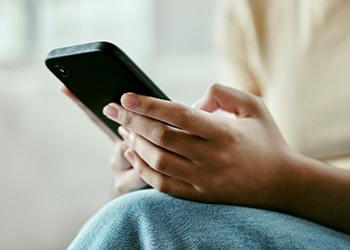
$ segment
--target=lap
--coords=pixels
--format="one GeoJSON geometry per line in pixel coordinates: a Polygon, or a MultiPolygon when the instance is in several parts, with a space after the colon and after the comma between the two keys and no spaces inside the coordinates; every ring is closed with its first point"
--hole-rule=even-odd
{"type": "Polygon", "coordinates": [[[308,221],[281,213],[251,208],[223,205],[205,204],[174,198],[154,190],[142,190],[122,196],[110,202],[104,207],[86,223],[68,249],[350,249],[350,236],[308,221]]]}

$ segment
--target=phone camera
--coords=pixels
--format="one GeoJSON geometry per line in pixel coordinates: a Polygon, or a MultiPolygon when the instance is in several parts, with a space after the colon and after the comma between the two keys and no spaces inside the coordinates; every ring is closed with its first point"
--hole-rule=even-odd
{"type": "Polygon", "coordinates": [[[55,67],[54,65],[54,69],[57,74],[59,74],[59,76],[64,77],[68,77],[70,73],[69,72],[66,68],[60,65],[56,65],[55,67]]]}

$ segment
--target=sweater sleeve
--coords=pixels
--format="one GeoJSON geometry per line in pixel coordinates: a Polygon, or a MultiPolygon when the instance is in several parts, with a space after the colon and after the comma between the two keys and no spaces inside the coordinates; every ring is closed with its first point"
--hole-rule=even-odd
{"type": "Polygon", "coordinates": [[[247,55],[247,47],[244,23],[244,15],[246,12],[245,7],[242,3],[242,1],[232,0],[219,0],[218,3],[216,15],[215,36],[215,43],[216,49],[219,59],[219,63],[221,79],[221,84],[259,95],[260,95],[260,89],[249,66],[249,61],[247,55]]]}

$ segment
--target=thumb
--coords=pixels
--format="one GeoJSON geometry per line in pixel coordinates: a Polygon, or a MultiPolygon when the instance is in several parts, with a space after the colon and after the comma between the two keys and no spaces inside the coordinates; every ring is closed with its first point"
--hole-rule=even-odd
{"type": "Polygon", "coordinates": [[[258,97],[251,94],[217,84],[214,84],[209,88],[204,96],[194,107],[208,112],[215,112],[218,108],[231,113],[235,113],[237,117],[251,117],[259,110],[258,97]]]}

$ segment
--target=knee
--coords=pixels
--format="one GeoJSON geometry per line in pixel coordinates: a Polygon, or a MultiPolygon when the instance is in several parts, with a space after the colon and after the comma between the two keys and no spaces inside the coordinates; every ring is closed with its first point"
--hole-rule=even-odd
{"type": "Polygon", "coordinates": [[[134,219],[145,214],[152,213],[153,210],[163,205],[163,206],[168,202],[165,200],[171,200],[172,197],[152,189],[137,191],[123,195],[111,201],[102,208],[94,217],[98,217],[99,221],[104,220],[115,221],[119,221],[133,218],[134,219]]]}
{"type": "Polygon", "coordinates": [[[174,198],[166,194],[157,191],[153,189],[146,189],[148,190],[143,190],[132,192],[114,199],[105,206],[104,211],[105,213],[120,214],[131,214],[134,216],[140,213],[146,212],[148,213],[157,208],[161,206],[165,206],[170,203],[174,198]]]}
{"type": "Polygon", "coordinates": [[[165,201],[163,200],[168,198],[166,195],[154,190],[143,190],[130,193],[119,197],[111,201],[102,208],[83,226],[75,240],[71,244],[69,249],[77,248],[82,249],[86,248],[91,249],[95,248],[102,249],[110,249],[104,246],[114,246],[120,248],[130,248],[131,246],[136,249],[142,248],[142,238],[145,233],[147,233],[147,225],[149,225],[148,214],[154,215],[153,211],[154,207],[158,207],[165,201]],[[131,241],[134,244],[130,245],[131,241]]]}

